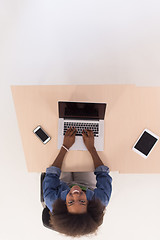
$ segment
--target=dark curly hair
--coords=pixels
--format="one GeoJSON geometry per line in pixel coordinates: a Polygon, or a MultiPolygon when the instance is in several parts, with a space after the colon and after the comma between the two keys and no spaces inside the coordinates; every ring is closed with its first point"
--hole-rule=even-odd
{"type": "Polygon", "coordinates": [[[50,211],[50,225],[54,230],[66,235],[67,236],[78,237],[95,233],[95,235],[97,234],[97,230],[100,225],[101,225],[103,221],[103,217],[105,213],[105,207],[101,202],[99,199],[89,200],[88,203],[87,208],[87,212],[82,214],[75,214],[69,213],[67,209],[66,202],[60,198],[55,201],[53,205],[53,209],[52,214],[50,211]]]}

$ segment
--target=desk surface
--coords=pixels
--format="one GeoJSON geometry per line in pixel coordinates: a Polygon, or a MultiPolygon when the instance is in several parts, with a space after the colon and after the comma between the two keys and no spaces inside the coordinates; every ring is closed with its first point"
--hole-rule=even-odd
{"type": "MultiPolygon", "coordinates": [[[[160,173],[160,140],[147,159],[144,159],[136,153],[132,151],[132,147],[143,130],[147,128],[156,134],[160,136],[160,87],[137,87],[133,85],[46,85],[36,86],[11,86],[11,89],[14,102],[20,132],[28,171],[31,172],[44,172],[48,166],[50,166],[55,159],[59,151],[57,147],[58,139],[58,101],[76,101],[99,102],[106,102],[107,105],[104,124],[104,152],[97,152],[104,163],[110,168],[110,171],[118,171],[121,173],[160,173]],[[33,129],[40,124],[51,137],[51,141],[45,145],[33,134],[33,129]]],[[[94,167],[92,159],[88,151],[72,151],[65,155],[62,167],[62,171],[93,171],[94,167]]]]}

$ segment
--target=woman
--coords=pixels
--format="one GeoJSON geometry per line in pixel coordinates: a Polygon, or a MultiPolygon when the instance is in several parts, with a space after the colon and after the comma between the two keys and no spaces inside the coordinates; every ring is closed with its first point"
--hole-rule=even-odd
{"type": "Polygon", "coordinates": [[[112,179],[109,174],[109,168],[105,166],[99,157],[96,150],[94,146],[94,133],[90,130],[83,130],[82,134],[84,143],[92,157],[94,164],[95,169],[94,173],[92,172],[61,172],[61,168],[63,160],[65,155],[68,151],[70,147],[74,144],[75,140],[75,136],[77,131],[75,128],[69,128],[66,133],[64,137],[63,145],[57,157],[53,163],[50,167],[46,169],[46,175],[43,182],[43,190],[44,200],[46,204],[50,211],[50,225],[57,231],[68,236],[78,237],[84,235],[95,233],[96,234],[98,227],[102,224],[106,206],[107,206],[110,199],[111,194],[112,190],[112,179]]]}

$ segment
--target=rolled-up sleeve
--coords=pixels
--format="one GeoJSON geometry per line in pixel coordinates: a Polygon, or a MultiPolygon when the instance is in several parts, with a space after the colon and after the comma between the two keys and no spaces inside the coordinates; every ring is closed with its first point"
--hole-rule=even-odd
{"type": "Polygon", "coordinates": [[[60,181],[59,178],[61,173],[61,169],[57,167],[52,166],[46,169],[46,173],[45,177],[43,181],[43,192],[44,200],[48,208],[52,211],[52,206],[54,202],[58,197],[58,186],[60,185],[60,181]]]}
{"type": "Polygon", "coordinates": [[[112,188],[112,179],[110,175],[109,174],[109,168],[107,166],[103,165],[100,165],[102,166],[98,166],[95,170],[94,173],[96,176],[97,183],[96,184],[96,188],[94,190],[95,198],[99,198],[105,206],[107,206],[111,196],[112,188]]]}

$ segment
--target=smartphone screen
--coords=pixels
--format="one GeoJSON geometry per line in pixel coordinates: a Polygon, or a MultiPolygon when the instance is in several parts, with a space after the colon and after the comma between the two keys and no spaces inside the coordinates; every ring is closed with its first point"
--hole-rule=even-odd
{"type": "Polygon", "coordinates": [[[40,127],[35,133],[40,137],[43,142],[46,141],[46,140],[48,137],[40,127]]]}
{"type": "Polygon", "coordinates": [[[138,141],[134,147],[136,149],[141,152],[146,156],[147,156],[157,141],[158,139],[153,136],[147,132],[145,130],[141,137],[138,141]]]}
{"type": "Polygon", "coordinates": [[[39,125],[34,131],[34,132],[41,140],[45,145],[51,138],[43,131],[43,130],[39,125]]]}

